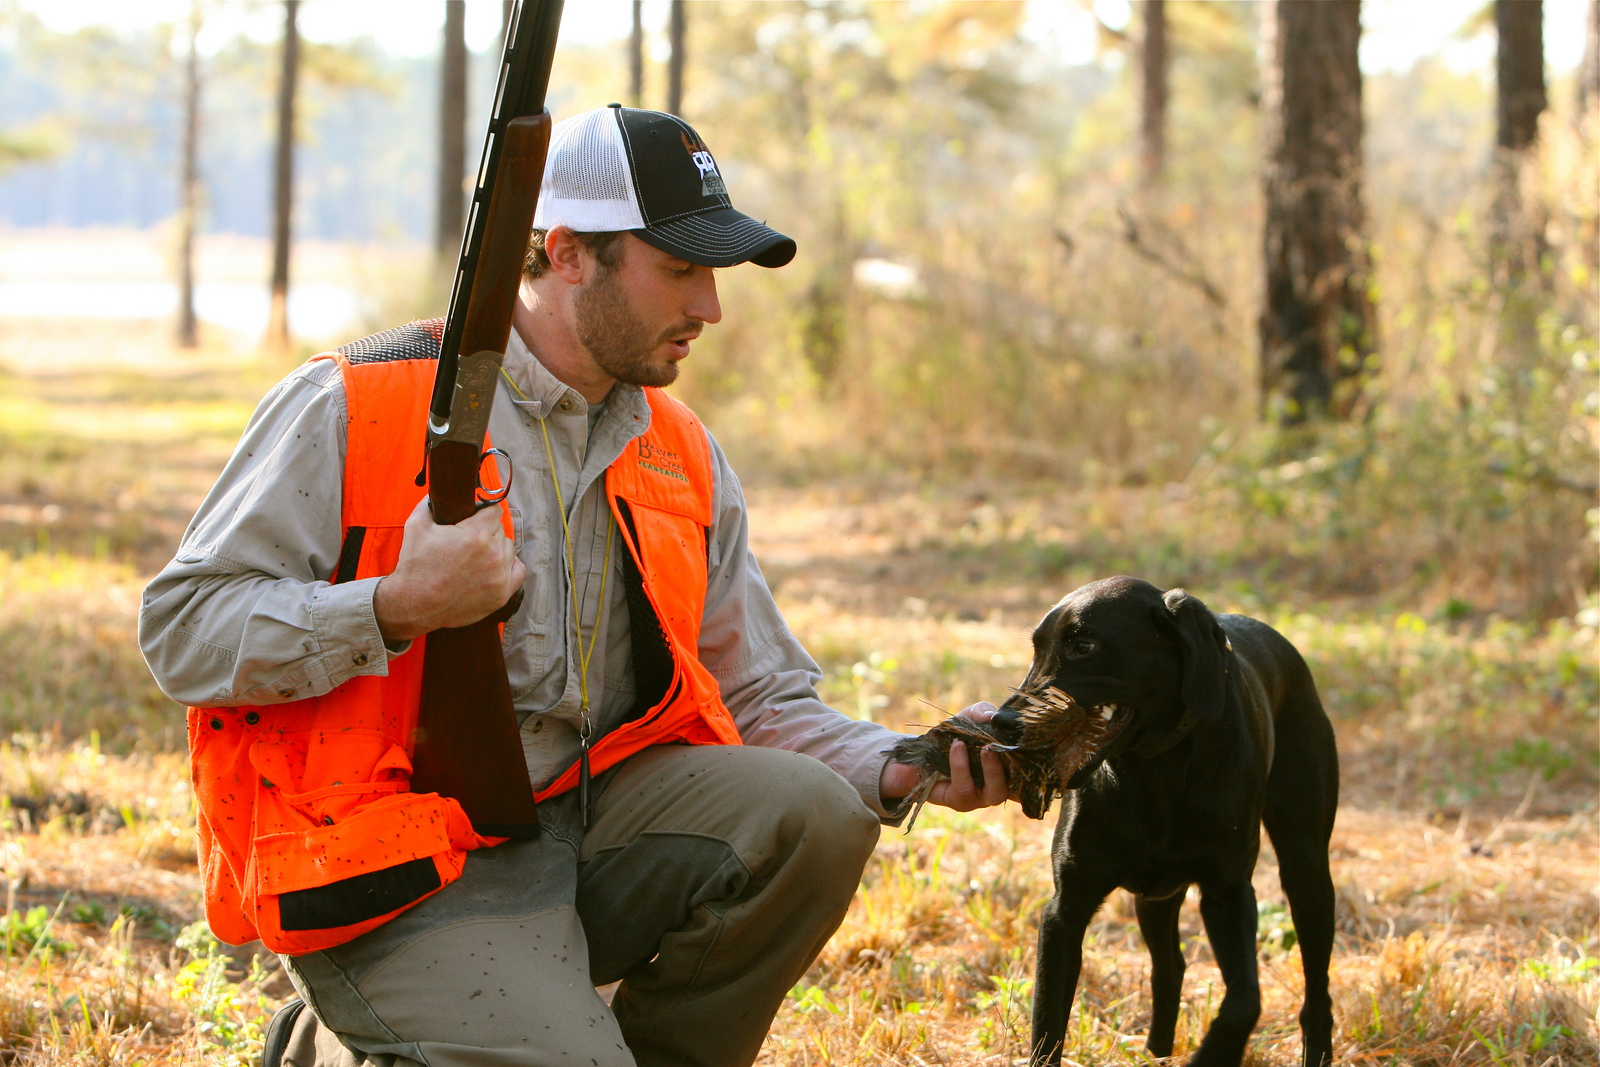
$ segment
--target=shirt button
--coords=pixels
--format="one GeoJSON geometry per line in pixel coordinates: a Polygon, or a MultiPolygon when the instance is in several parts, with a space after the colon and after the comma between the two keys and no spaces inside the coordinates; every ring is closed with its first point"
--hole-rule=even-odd
{"type": "Polygon", "coordinates": [[[296,693],[295,689],[286,687],[278,691],[279,698],[290,699],[294,697],[296,693]]]}
{"type": "Polygon", "coordinates": [[[367,656],[364,652],[358,651],[352,657],[353,663],[357,666],[365,666],[369,660],[367,656]]]}
{"type": "Polygon", "coordinates": [[[558,404],[559,410],[570,411],[574,407],[571,397],[563,397],[558,404]]]}

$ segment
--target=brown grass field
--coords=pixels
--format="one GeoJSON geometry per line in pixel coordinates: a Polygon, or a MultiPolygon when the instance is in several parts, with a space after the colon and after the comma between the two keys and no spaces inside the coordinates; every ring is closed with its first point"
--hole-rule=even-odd
{"type": "MultiPolygon", "coordinates": [[[[0,986],[0,1059],[15,1064],[243,1064],[253,1062],[267,1015],[289,992],[272,956],[217,946],[196,922],[199,903],[180,713],[153,688],[133,641],[141,582],[164,562],[261,391],[281,372],[217,343],[193,358],[170,355],[155,324],[57,326],[0,321],[0,721],[0,862],[6,882],[0,986]]],[[[1334,977],[1338,1061],[1396,1065],[1526,1067],[1600,1064],[1595,728],[1600,695],[1592,625],[1450,614],[1371,598],[1294,602],[1292,590],[1237,584],[1192,590],[1216,608],[1252,612],[1284,630],[1310,660],[1339,735],[1345,787],[1332,853],[1339,908],[1334,977]]],[[[1157,487],[1053,492],[1038,488],[828,485],[798,488],[750,479],[757,550],[791,623],[826,670],[825,696],[844,711],[895,724],[928,722],[975,699],[999,699],[1026,668],[1029,628],[1056,597],[1138,553],[1075,541],[1069,532],[1145,516],[1123,536],[1182,526],[1186,501],[1157,487]]],[[[1049,894],[1049,820],[1034,824],[1012,808],[967,816],[929,809],[909,835],[887,830],[846,922],[783,1008],[761,1060],[764,1065],[991,1065],[1025,1063],[1036,913],[1049,894]]],[[[1144,1062],[1148,967],[1129,898],[1114,896],[1093,925],[1067,1059],[1077,1065],[1144,1062]]],[[[1264,1009],[1248,1062],[1297,1064],[1299,967],[1269,848],[1257,868],[1264,1009]]],[[[1195,1045],[1222,991],[1192,902],[1183,918],[1188,967],[1178,1052],[1195,1045]]]]}

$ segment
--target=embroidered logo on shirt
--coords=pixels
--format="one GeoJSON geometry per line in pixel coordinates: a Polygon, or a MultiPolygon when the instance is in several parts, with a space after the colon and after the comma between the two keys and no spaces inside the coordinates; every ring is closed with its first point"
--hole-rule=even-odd
{"type": "Polygon", "coordinates": [[[652,444],[643,439],[638,439],[639,462],[641,466],[659,474],[685,482],[690,482],[685,465],[677,453],[652,444]]]}

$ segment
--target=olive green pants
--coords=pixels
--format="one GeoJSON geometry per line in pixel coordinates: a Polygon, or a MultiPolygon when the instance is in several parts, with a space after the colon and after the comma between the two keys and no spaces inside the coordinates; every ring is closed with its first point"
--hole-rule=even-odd
{"type": "Polygon", "coordinates": [[[284,1059],[286,1067],[350,1067],[366,1059],[381,1067],[434,1067],[731,1067],[753,1063],[776,1010],[842,920],[880,827],[853,789],[828,767],[805,755],[755,747],[674,745],[649,748],[598,779],[590,829],[583,833],[572,793],[541,806],[542,836],[470,853],[462,879],[375,931],[335,949],[284,959],[292,981],[314,1012],[303,1012],[284,1059]],[[594,987],[621,980],[609,1008],[594,987]]]}

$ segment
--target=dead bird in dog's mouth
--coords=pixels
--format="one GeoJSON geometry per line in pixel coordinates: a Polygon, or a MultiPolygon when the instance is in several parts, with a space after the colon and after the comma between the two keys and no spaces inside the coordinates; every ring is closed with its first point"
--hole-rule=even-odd
{"type": "Polygon", "coordinates": [[[1115,702],[1085,707],[1055,685],[1039,684],[1016,690],[988,723],[979,723],[960,716],[948,718],[921,735],[900,741],[891,752],[890,759],[916,767],[921,776],[918,786],[905,800],[914,807],[906,825],[909,831],[933,787],[950,778],[950,745],[957,740],[966,743],[973,781],[981,789],[985,783],[979,755],[986,746],[1001,756],[1010,789],[1028,817],[1040,820],[1064,789],[1077,787],[1099,766],[1132,717],[1115,702]]]}

